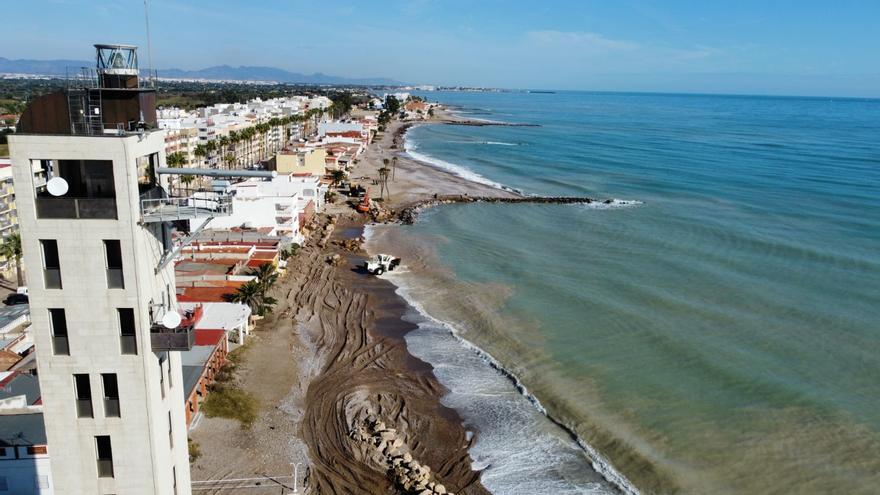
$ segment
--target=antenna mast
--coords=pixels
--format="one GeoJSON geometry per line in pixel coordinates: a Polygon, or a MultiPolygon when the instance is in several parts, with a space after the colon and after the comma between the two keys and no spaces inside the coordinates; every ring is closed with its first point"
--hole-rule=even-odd
{"type": "Polygon", "coordinates": [[[148,64],[148,73],[151,81],[154,88],[156,87],[156,79],[153,73],[153,65],[151,45],[151,41],[149,19],[148,1],[144,0],[145,19],[146,29],[147,42],[148,64]]]}

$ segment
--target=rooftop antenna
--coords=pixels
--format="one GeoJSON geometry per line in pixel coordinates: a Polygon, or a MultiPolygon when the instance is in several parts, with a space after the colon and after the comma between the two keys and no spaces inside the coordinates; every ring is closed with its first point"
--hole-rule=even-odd
{"type": "Polygon", "coordinates": [[[152,83],[152,85],[155,89],[156,83],[155,77],[153,75],[153,65],[151,45],[150,27],[149,22],[149,17],[148,0],[144,0],[145,19],[146,29],[147,44],[148,60],[148,74],[152,83]]]}

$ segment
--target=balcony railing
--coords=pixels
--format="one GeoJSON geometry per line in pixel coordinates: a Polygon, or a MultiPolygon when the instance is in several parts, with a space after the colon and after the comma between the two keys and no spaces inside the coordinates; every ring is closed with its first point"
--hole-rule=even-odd
{"type": "Polygon", "coordinates": [[[98,476],[102,478],[114,478],[114,472],[112,459],[98,459],[97,464],[98,476]]]}
{"type": "Polygon", "coordinates": [[[194,343],[195,336],[194,325],[181,326],[174,329],[167,328],[160,323],[154,323],[151,327],[151,344],[153,352],[162,351],[190,351],[194,343]]]}
{"type": "Polygon", "coordinates": [[[37,218],[50,219],[117,219],[116,198],[73,198],[37,197],[36,202],[37,218]]]}
{"type": "Polygon", "coordinates": [[[221,216],[228,216],[232,214],[232,197],[230,193],[210,191],[194,191],[189,195],[181,197],[172,197],[141,199],[141,214],[144,222],[162,222],[221,216]]]}
{"type": "Polygon", "coordinates": [[[106,272],[108,288],[113,289],[124,289],[124,283],[123,270],[120,268],[107,268],[106,272]]]}
{"type": "Polygon", "coordinates": [[[106,417],[120,417],[120,402],[118,398],[104,397],[104,409],[106,417]]]}
{"type": "Polygon", "coordinates": [[[59,268],[44,268],[44,283],[46,289],[62,289],[62,282],[60,270],[59,268]]]}
{"type": "Polygon", "coordinates": [[[137,355],[137,345],[136,336],[133,334],[122,334],[120,338],[121,353],[125,355],[137,355]]]}
{"type": "Polygon", "coordinates": [[[76,401],[77,417],[82,418],[92,418],[93,416],[92,401],[89,399],[77,399],[76,401]]]}

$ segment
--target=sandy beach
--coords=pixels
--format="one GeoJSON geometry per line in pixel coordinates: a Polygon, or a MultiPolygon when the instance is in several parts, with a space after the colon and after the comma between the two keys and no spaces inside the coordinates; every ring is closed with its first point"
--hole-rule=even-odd
{"type": "MultiPolygon", "coordinates": [[[[192,465],[193,481],[244,479],[253,492],[293,489],[292,464],[299,463],[297,484],[309,493],[400,493],[405,481],[392,471],[405,458],[422,466],[424,483],[455,493],[487,493],[472,468],[467,446],[474,440],[473,432],[466,432],[457,413],[439,404],[444,390],[432,373],[432,367],[408,354],[403,336],[415,327],[401,319],[408,307],[389,282],[370,276],[358,269],[367,253],[336,242],[361,237],[366,218],[339,199],[320,218],[333,232],[324,248],[316,235],[289,263],[288,272],[274,290],[279,303],[271,315],[259,323],[236,371],[234,382],[254,396],[258,404],[257,420],[247,429],[230,419],[201,417],[190,436],[203,453],[192,465]],[[342,263],[327,263],[328,257],[339,254],[342,263]],[[378,436],[388,437],[377,446],[378,436]]],[[[435,194],[512,197],[513,193],[474,183],[445,170],[415,161],[403,152],[403,135],[412,124],[394,121],[359,159],[351,175],[376,194],[379,187],[370,185],[385,159],[397,159],[388,207],[396,209],[430,198],[435,194]]],[[[199,493],[236,493],[231,483],[198,483],[199,493]]],[[[456,120],[454,116],[441,112],[431,123],[456,120]]]]}

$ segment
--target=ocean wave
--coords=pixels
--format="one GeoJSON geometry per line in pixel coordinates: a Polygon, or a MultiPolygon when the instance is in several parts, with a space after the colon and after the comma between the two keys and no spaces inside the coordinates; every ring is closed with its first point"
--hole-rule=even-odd
{"type": "Polygon", "coordinates": [[[467,144],[484,145],[507,146],[524,146],[526,143],[515,143],[495,141],[464,140],[460,140],[456,141],[447,141],[448,143],[457,144],[467,144]]]}
{"type": "MultiPolygon", "coordinates": [[[[639,491],[622,473],[618,472],[604,456],[577,435],[574,428],[550,414],[537,397],[532,394],[518,376],[507,368],[488,352],[472,343],[462,336],[460,330],[454,325],[431,316],[425,309],[423,305],[412,297],[405,283],[400,277],[401,273],[389,272],[383,277],[396,286],[395,292],[400,296],[421,316],[426,320],[448,332],[463,348],[476,354],[482,361],[508,379],[515,388],[537,411],[570,435],[596,472],[626,495],[639,495],[639,491]]],[[[365,245],[369,245],[369,241],[372,237],[372,226],[368,225],[364,228],[365,245]]]]}
{"type": "Polygon", "coordinates": [[[513,192],[520,193],[520,191],[489,179],[465,167],[442,160],[422,153],[418,152],[418,144],[411,139],[408,132],[404,137],[404,148],[407,155],[416,160],[424,163],[447,171],[457,176],[472,182],[489,186],[498,189],[513,192]]]}
{"type": "Polygon", "coordinates": [[[577,204],[576,206],[585,209],[598,210],[631,207],[643,205],[644,203],[640,201],[634,200],[611,199],[610,202],[597,201],[587,204],[577,204]]]}

